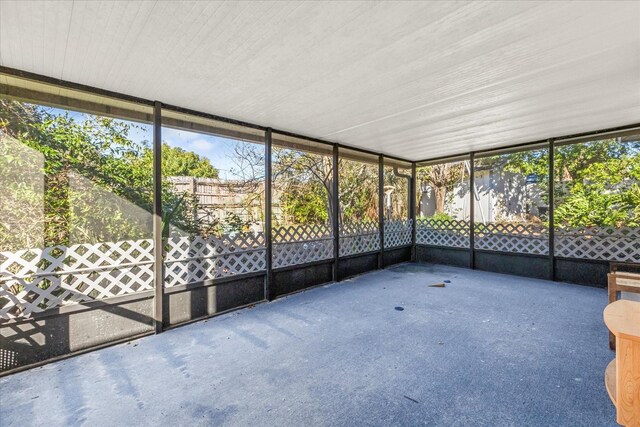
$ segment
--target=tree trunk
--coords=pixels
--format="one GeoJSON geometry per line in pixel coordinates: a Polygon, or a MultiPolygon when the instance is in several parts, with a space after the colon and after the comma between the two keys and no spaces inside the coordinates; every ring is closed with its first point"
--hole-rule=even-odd
{"type": "Polygon", "coordinates": [[[434,187],[434,192],[436,207],[436,214],[439,214],[444,213],[445,205],[446,187],[442,186],[437,186],[439,187],[434,187]]]}
{"type": "MultiPolygon", "coordinates": [[[[327,198],[326,202],[327,202],[325,205],[327,210],[328,216],[328,222],[330,227],[334,226],[333,225],[333,182],[334,181],[330,180],[326,183],[327,193],[327,198]]],[[[335,233],[339,232],[337,230],[333,230],[334,234],[335,233]]]]}

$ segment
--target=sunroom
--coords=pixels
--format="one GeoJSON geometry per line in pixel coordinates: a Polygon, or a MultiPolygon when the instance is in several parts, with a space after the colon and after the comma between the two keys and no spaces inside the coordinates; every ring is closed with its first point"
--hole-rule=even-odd
{"type": "Polygon", "coordinates": [[[640,425],[640,66],[640,4],[631,2],[155,2],[1,1],[0,10],[0,425],[553,425],[640,425]]]}

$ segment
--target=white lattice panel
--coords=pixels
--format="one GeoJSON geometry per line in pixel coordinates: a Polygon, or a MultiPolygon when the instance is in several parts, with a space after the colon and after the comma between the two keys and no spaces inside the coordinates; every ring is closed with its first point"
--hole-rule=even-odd
{"type": "Polygon", "coordinates": [[[146,240],[97,243],[50,247],[42,249],[31,249],[13,252],[0,252],[0,318],[27,317],[34,313],[58,306],[128,294],[153,289],[153,240],[146,240]]]}
{"type": "Polygon", "coordinates": [[[339,248],[340,256],[346,256],[376,251],[380,250],[380,236],[378,224],[371,222],[363,222],[361,223],[352,223],[340,225],[340,243],[339,248]]]}
{"type": "Polygon", "coordinates": [[[390,248],[411,245],[412,241],[412,229],[413,221],[410,219],[405,220],[385,221],[384,226],[384,244],[385,248],[390,248]]]}
{"type": "Polygon", "coordinates": [[[278,243],[297,242],[318,240],[332,237],[331,229],[327,225],[319,224],[315,224],[313,225],[300,225],[274,228],[272,234],[273,243],[278,243]]]}
{"type": "Polygon", "coordinates": [[[566,228],[557,230],[554,237],[555,255],[560,257],[615,261],[640,263],[640,228],[590,227],[566,228]]]}
{"type": "Polygon", "coordinates": [[[542,255],[549,255],[548,232],[545,225],[517,223],[499,224],[490,223],[488,224],[476,224],[474,233],[475,249],[487,250],[503,252],[535,254],[542,255]]]}
{"type": "Polygon", "coordinates": [[[333,258],[333,238],[318,240],[311,240],[300,242],[278,243],[274,243],[273,250],[273,268],[277,268],[301,264],[333,258]]]}
{"type": "Polygon", "coordinates": [[[273,239],[273,268],[279,268],[294,265],[304,264],[316,261],[333,258],[333,239],[330,227],[322,224],[316,224],[312,225],[302,225],[274,228],[272,233],[273,239]]]}
{"type": "Polygon", "coordinates": [[[212,279],[263,271],[266,267],[266,260],[265,241],[263,233],[234,233],[224,235],[220,237],[176,237],[169,239],[166,246],[164,287],[170,287],[212,279]]]}
{"type": "Polygon", "coordinates": [[[423,219],[416,222],[416,243],[419,244],[439,246],[449,247],[470,248],[469,230],[470,225],[468,221],[446,220],[423,219]]]}

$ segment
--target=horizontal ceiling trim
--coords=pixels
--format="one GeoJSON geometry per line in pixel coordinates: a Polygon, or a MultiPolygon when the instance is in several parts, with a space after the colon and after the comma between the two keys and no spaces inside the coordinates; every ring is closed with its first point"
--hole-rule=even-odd
{"type": "Polygon", "coordinates": [[[47,76],[0,65],[0,74],[4,74],[38,82],[57,86],[89,93],[130,102],[153,106],[154,102],[149,100],[108,90],[103,89],[77,83],[67,81],[47,76]]]}
{"type": "Polygon", "coordinates": [[[488,150],[478,151],[474,153],[476,159],[480,158],[484,158],[508,154],[516,153],[524,151],[528,151],[537,150],[548,148],[549,144],[549,139],[545,140],[541,140],[529,143],[516,145],[494,149],[488,150]]]}
{"type": "Polygon", "coordinates": [[[417,162],[416,163],[417,168],[428,166],[432,166],[445,163],[455,163],[463,161],[468,161],[470,158],[470,153],[466,153],[458,156],[450,156],[439,158],[434,159],[429,161],[417,162]]]}
{"type": "Polygon", "coordinates": [[[456,154],[436,157],[423,159],[415,162],[417,164],[427,164],[442,163],[452,159],[454,160],[458,158],[467,157],[472,153],[477,157],[485,157],[494,153],[510,151],[512,152],[525,150],[528,147],[532,147],[539,145],[547,144],[550,140],[554,140],[555,145],[564,145],[588,141],[598,137],[607,136],[611,137],[627,135],[636,131],[640,132],[640,123],[631,124],[579,133],[544,139],[485,150],[469,151],[456,154]]]}
{"type": "Polygon", "coordinates": [[[37,90],[22,88],[17,87],[0,83],[0,94],[7,99],[57,108],[63,108],[90,114],[96,114],[117,119],[124,119],[140,123],[150,124],[153,123],[153,114],[151,108],[147,114],[142,111],[137,111],[127,108],[109,105],[93,101],[77,99],[63,95],[42,92],[37,90]]]}
{"type": "Polygon", "coordinates": [[[569,138],[555,139],[554,141],[556,146],[566,145],[597,140],[605,138],[610,138],[627,136],[636,134],[640,134],[640,126],[633,126],[622,130],[616,129],[609,131],[603,131],[595,133],[591,133],[585,136],[578,136],[569,138]]]}

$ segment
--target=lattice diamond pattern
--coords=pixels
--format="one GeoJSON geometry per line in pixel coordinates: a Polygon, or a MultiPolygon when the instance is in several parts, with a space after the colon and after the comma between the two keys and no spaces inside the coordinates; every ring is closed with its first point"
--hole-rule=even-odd
{"type": "Polygon", "coordinates": [[[390,248],[411,245],[412,241],[412,231],[413,221],[410,219],[405,220],[385,221],[384,226],[384,244],[385,248],[390,248]]]}
{"type": "Polygon", "coordinates": [[[42,249],[31,249],[13,252],[0,252],[0,318],[28,317],[33,313],[40,312],[52,307],[128,294],[152,289],[153,281],[153,242],[149,239],[144,240],[97,243],[50,247],[42,249]]]}
{"type": "Polygon", "coordinates": [[[273,267],[276,268],[308,263],[310,262],[333,258],[333,238],[301,242],[280,243],[274,244],[273,253],[273,267]]]}
{"type": "Polygon", "coordinates": [[[608,227],[582,227],[580,228],[562,228],[557,230],[554,237],[555,255],[560,257],[628,262],[640,263],[640,228],[634,228],[626,227],[622,228],[608,227]]]}
{"type": "Polygon", "coordinates": [[[331,237],[332,234],[329,226],[322,224],[315,224],[311,225],[300,225],[274,228],[272,235],[273,242],[276,243],[297,242],[319,240],[331,237]]]}
{"type": "Polygon", "coordinates": [[[298,265],[321,260],[333,258],[333,249],[334,245],[331,230],[327,225],[319,224],[312,225],[302,225],[274,228],[272,233],[273,239],[273,268],[279,268],[294,265],[298,265]]]}
{"type": "Polygon", "coordinates": [[[469,229],[470,225],[468,221],[448,220],[422,219],[416,221],[416,243],[420,244],[450,247],[469,248],[470,244],[469,233],[469,229]]]}
{"type": "Polygon", "coordinates": [[[340,225],[340,244],[339,248],[340,256],[346,256],[376,251],[380,250],[380,235],[377,223],[371,222],[361,222],[357,223],[351,223],[340,225]]]}
{"type": "Polygon", "coordinates": [[[475,224],[475,248],[479,249],[504,252],[546,255],[549,253],[548,234],[547,227],[539,224],[511,223],[503,224],[499,223],[475,224]]]}
{"type": "MultiPolygon", "coordinates": [[[[61,246],[12,252],[0,252],[0,319],[23,317],[54,307],[133,293],[153,289],[153,242],[149,239],[142,240],[61,246]]],[[[181,237],[169,239],[165,248],[165,287],[211,279],[261,271],[266,268],[264,235],[260,233],[235,233],[217,237],[181,237]]],[[[587,227],[557,230],[555,237],[555,254],[560,257],[635,262],[640,262],[640,228],[587,227]]],[[[274,268],[333,258],[333,241],[329,227],[325,225],[274,228],[274,268]]],[[[548,234],[545,226],[530,224],[476,224],[476,248],[519,253],[548,254],[548,234]]],[[[465,221],[445,221],[428,219],[417,221],[416,239],[418,244],[458,247],[469,247],[468,229],[469,223],[465,221]]],[[[340,230],[340,257],[380,250],[378,224],[370,222],[343,224],[340,230]]],[[[385,247],[395,247],[410,244],[412,222],[408,220],[385,222],[385,247]]]]}
{"type": "Polygon", "coordinates": [[[235,233],[224,235],[220,237],[176,237],[169,239],[165,248],[165,272],[164,287],[170,287],[213,279],[261,271],[266,268],[266,260],[265,241],[263,233],[235,233]]]}

